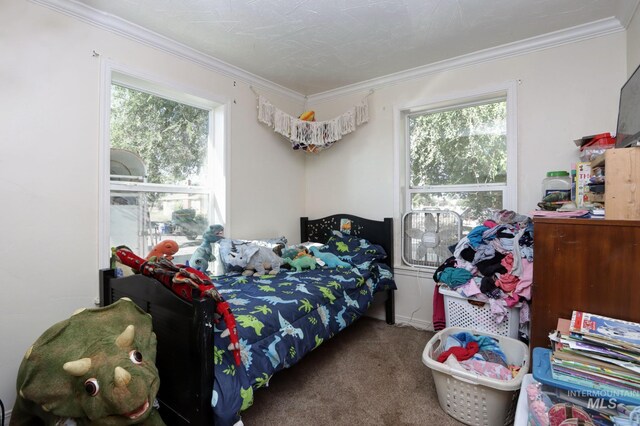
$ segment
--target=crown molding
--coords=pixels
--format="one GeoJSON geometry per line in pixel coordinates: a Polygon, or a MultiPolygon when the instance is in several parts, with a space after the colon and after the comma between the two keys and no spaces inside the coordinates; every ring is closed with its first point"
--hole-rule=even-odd
{"type": "MultiPolygon", "coordinates": [[[[623,31],[624,31],[634,13],[623,14],[629,18],[622,22],[612,17],[586,24],[519,41],[418,67],[307,96],[203,53],[183,44],[112,15],[105,13],[73,0],[29,0],[32,2],[83,21],[100,28],[193,62],[218,73],[288,97],[299,102],[320,102],[352,94],[397,84],[436,73],[486,62],[521,55],[623,31]]],[[[630,12],[638,8],[639,0],[628,7],[630,12]]]]}
{"type": "Polygon", "coordinates": [[[635,2],[628,3],[623,3],[621,7],[622,10],[616,15],[620,17],[621,25],[626,29],[627,29],[635,14],[638,13],[638,9],[640,4],[640,0],[636,0],[635,2]]]}
{"type": "Polygon", "coordinates": [[[487,49],[403,71],[345,86],[328,91],[322,92],[308,96],[307,103],[324,101],[350,94],[365,92],[370,90],[392,85],[432,74],[495,60],[521,55],[602,36],[626,30],[624,26],[615,18],[608,18],[598,21],[542,35],[492,48],[487,49]]]}
{"type": "Polygon", "coordinates": [[[272,82],[247,71],[205,54],[176,41],[112,15],[97,10],[81,3],[70,0],[29,0],[32,2],[80,20],[94,26],[108,31],[200,65],[225,76],[245,82],[251,85],[289,97],[300,102],[304,102],[306,98],[302,94],[272,82]]]}

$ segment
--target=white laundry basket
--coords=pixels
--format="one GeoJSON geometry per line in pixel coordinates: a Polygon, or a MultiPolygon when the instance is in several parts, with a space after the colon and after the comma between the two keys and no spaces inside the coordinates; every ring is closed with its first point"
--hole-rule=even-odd
{"type": "Polygon", "coordinates": [[[511,337],[517,339],[519,334],[520,316],[520,307],[507,308],[507,314],[500,323],[497,323],[493,314],[489,303],[466,298],[455,291],[444,288],[440,285],[439,291],[443,296],[444,302],[446,327],[458,327],[467,328],[483,332],[511,337]]]}
{"type": "Polygon", "coordinates": [[[527,345],[513,338],[456,327],[449,327],[435,334],[425,347],[422,357],[423,363],[432,370],[440,405],[447,414],[468,425],[497,426],[512,424],[514,418],[517,400],[523,377],[527,374],[529,367],[529,349],[527,345]],[[522,366],[519,372],[513,379],[506,381],[494,379],[466,371],[455,370],[444,363],[437,362],[437,358],[444,350],[447,337],[461,332],[467,332],[476,335],[488,336],[497,340],[499,345],[506,356],[509,364],[522,366]]]}

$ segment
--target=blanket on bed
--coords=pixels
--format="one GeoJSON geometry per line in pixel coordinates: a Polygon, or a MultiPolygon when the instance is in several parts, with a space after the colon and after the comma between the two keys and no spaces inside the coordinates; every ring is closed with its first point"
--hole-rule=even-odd
{"type": "Polygon", "coordinates": [[[384,258],[384,250],[354,237],[330,239],[328,250],[335,249],[353,268],[322,269],[300,272],[282,272],[275,276],[250,277],[233,276],[215,280],[215,285],[230,305],[235,315],[240,343],[241,365],[237,367],[227,348],[229,341],[220,335],[225,327],[223,320],[214,326],[214,385],[212,403],[216,425],[234,424],[239,418],[239,412],[249,407],[253,401],[253,390],[267,385],[273,374],[296,363],[306,354],[362,316],[370,305],[375,292],[395,288],[390,269],[376,261],[384,258]]]}

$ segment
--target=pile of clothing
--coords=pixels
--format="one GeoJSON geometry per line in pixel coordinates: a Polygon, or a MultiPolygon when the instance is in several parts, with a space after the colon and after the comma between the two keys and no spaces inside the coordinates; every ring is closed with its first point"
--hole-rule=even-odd
{"type": "Polygon", "coordinates": [[[512,380],[518,373],[521,366],[509,365],[506,356],[495,339],[488,336],[474,335],[467,332],[460,332],[460,333],[449,335],[444,343],[443,352],[438,356],[437,361],[444,363],[454,369],[465,371],[469,371],[490,378],[500,380],[512,380]]]}
{"type": "Polygon", "coordinates": [[[529,302],[531,298],[531,290],[533,274],[533,223],[529,217],[507,210],[501,210],[492,213],[490,218],[474,228],[453,247],[453,255],[440,265],[434,274],[433,279],[437,284],[434,291],[433,322],[436,331],[445,328],[444,301],[438,289],[438,285],[443,285],[458,292],[461,296],[489,303],[496,322],[500,324],[508,313],[508,308],[520,308],[520,328],[522,337],[526,338],[526,326],[530,318],[529,302]]]}

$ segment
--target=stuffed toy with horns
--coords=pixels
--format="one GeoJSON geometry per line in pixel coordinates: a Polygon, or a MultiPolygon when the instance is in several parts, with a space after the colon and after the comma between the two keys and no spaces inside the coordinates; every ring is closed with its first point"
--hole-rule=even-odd
{"type": "Polygon", "coordinates": [[[54,325],[44,332],[27,351],[18,371],[17,386],[18,395],[12,413],[10,426],[22,426],[39,424],[54,425],[96,425],[113,426],[138,424],[145,425],[165,425],[154,405],[160,382],[155,362],[156,352],[156,337],[152,330],[151,318],[131,301],[124,298],[107,307],[81,310],[69,318],[54,325]]]}

